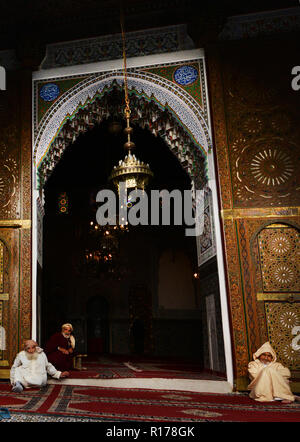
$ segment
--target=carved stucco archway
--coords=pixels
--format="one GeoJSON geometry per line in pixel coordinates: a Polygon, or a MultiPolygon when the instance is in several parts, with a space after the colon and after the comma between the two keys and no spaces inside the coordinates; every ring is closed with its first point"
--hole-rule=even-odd
{"type": "MultiPolygon", "coordinates": [[[[221,306],[225,353],[227,376],[229,383],[233,386],[233,376],[230,331],[220,227],[218,222],[219,214],[212,150],[211,132],[205,95],[203,107],[190,95],[182,88],[168,80],[151,73],[128,71],[128,87],[131,95],[147,103],[151,103],[151,123],[147,127],[156,135],[162,136],[189,175],[195,188],[202,189],[206,186],[212,191],[217,251],[217,256],[219,275],[221,299],[221,306]],[[159,116],[163,111],[168,118],[164,127],[159,127],[154,123],[160,120],[154,117],[159,116]],[[193,164],[199,164],[203,173],[194,173],[193,164]]],[[[97,101],[107,94],[113,86],[123,87],[123,71],[118,71],[91,75],[63,94],[50,108],[39,123],[34,125],[33,168],[33,315],[36,310],[36,273],[35,266],[39,259],[38,253],[39,249],[38,230],[41,226],[41,219],[43,215],[43,185],[48,175],[54,168],[68,144],[73,143],[79,134],[98,124],[107,117],[97,105],[97,101]],[[85,111],[85,122],[81,117],[81,111],[85,111]],[[92,111],[87,115],[86,110],[92,111]]],[[[32,321],[32,335],[36,337],[36,320],[32,321]]],[[[139,115],[140,120],[144,119],[143,115],[139,115]]]]}
{"type": "MultiPolygon", "coordinates": [[[[83,81],[78,84],[61,96],[43,117],[35,134],[34,156],[35,184],[36,189],[40,187],[38,174],[42,176],[47,175],[46,168],[51,173],[67,145],[73,142],[80,133],[97,124],[107,117],[106,113],[97,105],[97,101],[103,97],[112,87],[113,83],[122,87],[123,83],[123,74],[121,72],[98,75],[83,81]],[[90,118],[86,115],[84,121],[80,123],[80,112],[84,109],[88,110],[90,118]]],[[[206,165],[208,171],[207,156],[212,146],[208,121],[208,117],[195,99],[178,86],[153,74],[136,73],[128,72],[128,87],[132,94],[146,101],[155,103],[157,110],[157,120],[162,110],[168,110],[170,117],[164,128],[164,133],[160,133],[178,158],[181,163],[186,162],[191,163],[191,156],[205,159],[206,165]]],[[[159,128],[155,127],[155,110],[153,109],[150,129],[153,133],[162,132],[159,128]]],[[[191,170],[187,171],[191,176],[191,170]]]]}

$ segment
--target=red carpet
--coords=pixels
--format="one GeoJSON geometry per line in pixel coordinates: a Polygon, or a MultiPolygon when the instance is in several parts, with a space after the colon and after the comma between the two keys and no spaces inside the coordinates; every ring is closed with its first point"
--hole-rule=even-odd
{"type": "Polygon", "coordinates": [[[225,380],[223,376],[217,373],[213,374],[203,370],[199,363],[176,361],[168,361],[156,359],[147,359],[131,358],[126,357],[101,357],[97,360],[88,359],[82,358],[82,364],[83,370],[77,371],[71,371],[70,378],[75,379],[105,379],[128,378],[160,378],[183,379],[221,380],[225,380]]]}
{"type": "Polygon", "coordinates": [[[300,402],[284,405],[276,402],[262,404],[251,400],[247,395],[237,394],[231,394],[225,395],[179,391],[90,387],[69,386],[61,385],[49,385],[43,389],[28,389],[19,394],[12,393],[9,383],[0,383],[0,406],[8,408],[11,413],[34,413],[38,415],[58,416],[62,421],[65,416],[86,417],[108,421],[173,422],[300,422],[300,402]]]}

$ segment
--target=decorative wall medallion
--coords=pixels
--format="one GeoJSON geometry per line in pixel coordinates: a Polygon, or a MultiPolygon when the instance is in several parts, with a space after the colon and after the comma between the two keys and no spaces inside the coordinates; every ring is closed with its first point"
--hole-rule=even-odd
{"type": "Polygon", "coordinates": [[[299,275],[295,266],[290,263],[281,263],[271,262],[268,266],[267,263],[264,267],[264,283],[263,287],[264,291],[275,291],[275,286],[277,291],[286,291],[293,290],[297,281],[297,275],[299,275]]]}
{"type": "Polygon", "coordinates": [[[282,352],[283,356],[290,366],[293,362],[298,360],[299,362],[299,350],[296,351],[290,344],[291,343],[287,343],[283,348],[282,352]]]}
{"type": "MultiPolygon", "coordinates": [[[[281,233],[276,232],[277,234],[270,235],[270,236],[267,243],[265,243],[265,251],[272,256],[276,257],[281,256],[283,256],[294,251],[297,245],[293,240],[293,238],[288,235],[288,231],[284,234],[279,234],[281,233]]],[[[275,232],[270,232],[271,234],[275,232]]]]}
{"type": "Polygon", "coordinates": [[[198,72],[196,68],[192,66],[187,65],[179,67],[175,70],[174,74],[174,78],[175,82],[182,86],[186,86],[191,84],[195,82],[198,77],[198,72]]]}
{"type": "Polygon", "coordinates": [[[297,270],[296,266],[290,263],[273,263],[270,267],[270,271],[271,275],[273,272],[274,279],[276,280],[277,284],[278,287],[284,289],[289,287],[294,286],[297,276],[297,270]]]}
{"type": "Polygon", "coordinates": [[[279,316],[279,321],[281,325],[284,329],[288,329],[290,331],[296,326],[300,323],[299,319],[294,311],[287,310],[282,312],[280,318],[279,316]]]}
{"type": "Polygon", "coordinates": [[[60,93],[60,89],[59,88],[56,84],[52,83],[49,83],[41,87],[40,93],[40,97],[45,101],[49,101],[48,102],[55,100],[58,97],[60,93]]]}
{"type": "Polygon", "coordinates": [[[258,153],[252,156],[250,163],[250,169],[253,176],[256,180],[266,186],[278,186],[284,183],[289,180],[292,175],[294,171],[294,166],[291,157],[287,153],[280,150],[275,147],[266,147],[265,149],[261,149],[258,153]]]}
{"type": "Polygon", "coordinates": [[[292,304],[280,302],[265,302],[265,309],[267,321],[268,333],[268,338],[277,355],[277,359],[292,370],[300,370],[300,351],[295,349],[293,345],[293,341],[295,338],[295,333],[292,331],[300,325],[300,303],[294,303],[292,304]]]}
{"type": "Polygon", "coordinates": [[[232,166],[234,173],[233,177],[235,182],[234,187],[238,201],[260,200],[271,205],[279,205],[286,204],[286,198],[299,198],[300,180],[296,170],[300,166],[297,154],[297,147],[278,138],[274,139],[258,139],[250,141],[245,138],[241,137],[233,141],[232,148],[233,153],[232,160],[232,166]]]}
{"type": "Polygon", "coordinates": [[[242,120],[242,128],[245,133],[249,135],[255,135],[261,132],[263,127],[263,122],[261,118],[259,116],[255,115],[250,115],[242,120]]]}

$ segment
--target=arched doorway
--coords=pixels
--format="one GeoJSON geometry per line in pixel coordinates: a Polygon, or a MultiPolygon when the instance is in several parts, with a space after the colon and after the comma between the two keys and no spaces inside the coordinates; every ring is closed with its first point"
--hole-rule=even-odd
{"type": "MultiPolygon", "coordinates": [[[[44,283],[42,294],[43,341],[50,334],[53,322],[69,321],[76,324],[83,323],[80,327],[86,330],[86,351],[93,353],[108,352],[112,354],[137,353],[133,335],[138,320],[143,323],[144,340],[142,353],[152,355],[202,358],[200,344],[202,325],[199,295],[194,284],[194,274],[197,270],[197,254],[195,237],[185,237],[185,225],[129,226],[129,232],[119,238],[118,263],[117,273],[112,274],[108,268],[90,269],[84,260],[86,245],[89,240],[89,220],[94,220],[97,207],[95,196],[98,191],[108,185],[108,177],[113,167],[123,154],[124,131],[118,134],[110,133],[112,119],[108,119],[81,136],[67,148],[44,186],[45,210],[43,225],[43,271],[44,283]],[[175,267],[181,282],[180,286],[170,286],[175,267]],[[96,331],[97,321],[102,323],[103,337],[96,331]],[[171,348],[167,330],[171,331],[173,344],[171,348]]],[[[149,162],[154,176],[148,187],[149,192],[153,189],[181,190],[190,189],[191,183],[189,176],[163,140],[152,135],[148,129],[144,129],[134,124],[134,136],[138,157],[143,161],[149,162]]]]}
{"type": "MultiPolygon", "coordinates": [[[[142,127],[146,124],[155,135],[163,138],[188,175],[192,187],[203,189],[205,185],[205,179],[208,179],[208,187],[212,192],[213,202],[210,208],[215,216],[215,224],[216,240],[218,252],[216,256],[217,270],[220,286],[220,304],[226,364],[226,370],[228,378],[232,384],[232,369],[230,335],[225,285],[221,237],[218,222],[218,214],[217,191],[214,176],[213,156],[211,154],[211,147],[209,124],[209,117],[205,116],[201,107],[186,94],[182,88],[172,85],[169,81],[159,82],[156,75],[148,73],[130,73],[129,78],[129,85],[132,95],[140,99],[144,98],[146,112],[141,113],[137,106],[138,120],[142,127]],[[169,116],[164,121],[160,118],[162,114],[169,116]],[[153,104],[157,107],[148,112],[153,104]],[[207,176],[203,171],[208,171],[207,176]]],[[[37,227],[43,214],[39,208],[43,202],[43,188],[55,166],[62,156],[66,149],[66,145],[76,140],[81,132],[103,120],[103,108],[99,107],[95,100],[102,97],[108,92],[114,81],[122,85],[122,75],[118,72],[94,76],[87,78],[56,101],[37,126],[34,153],[34,178],[35,188],[33,192],[34,218],[37,227]]],[[[36,281],[36,262],[41,237],[37,231],[34,241],[36,248],[33,253],[34,269],[33,280],[36,281]]],[[[38,310],[35,297],[33,297],[33,309],[35,315],[38,310]]],[[[33,321],[33,334],[36,334],[36,317],[33,321]]],[[[34,281],[34,292],[39,292],[34,281]]]]}

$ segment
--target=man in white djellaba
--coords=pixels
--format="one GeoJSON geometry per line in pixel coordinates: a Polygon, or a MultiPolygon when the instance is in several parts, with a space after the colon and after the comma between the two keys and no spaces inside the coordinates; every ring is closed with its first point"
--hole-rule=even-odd
{"type": "Polygon", "coordinates": [[[251,390],[249,396],[256,401],[265,402],[277,400],[284,404],[289,404],[300,399],[299,397],[293,394],[289,385],[289,379],[291,375],[290,370],[277,361],[277,356],[275,351],[272,347],[269,342],[265,342],[253,355],[253,360],[248,365],[248,371],[251,382],[248,386],[248,389],[251,390]]]}
{"type": "Polygon", "coordinates": [[[70,376],[68,371],[63,372],[59,371],[48,361],[47,357],[42,348],[40,348],[36,342],[32,340],[26,340],[24,344],[24,350],[19,352],[16,357],[10,371],[10,380],[12,387],[12,391],[18,393],[22,392],[24,388],[37,387],[44,387],[47,383],[47,374],[57,379],[64,378],[70,376]]]}

